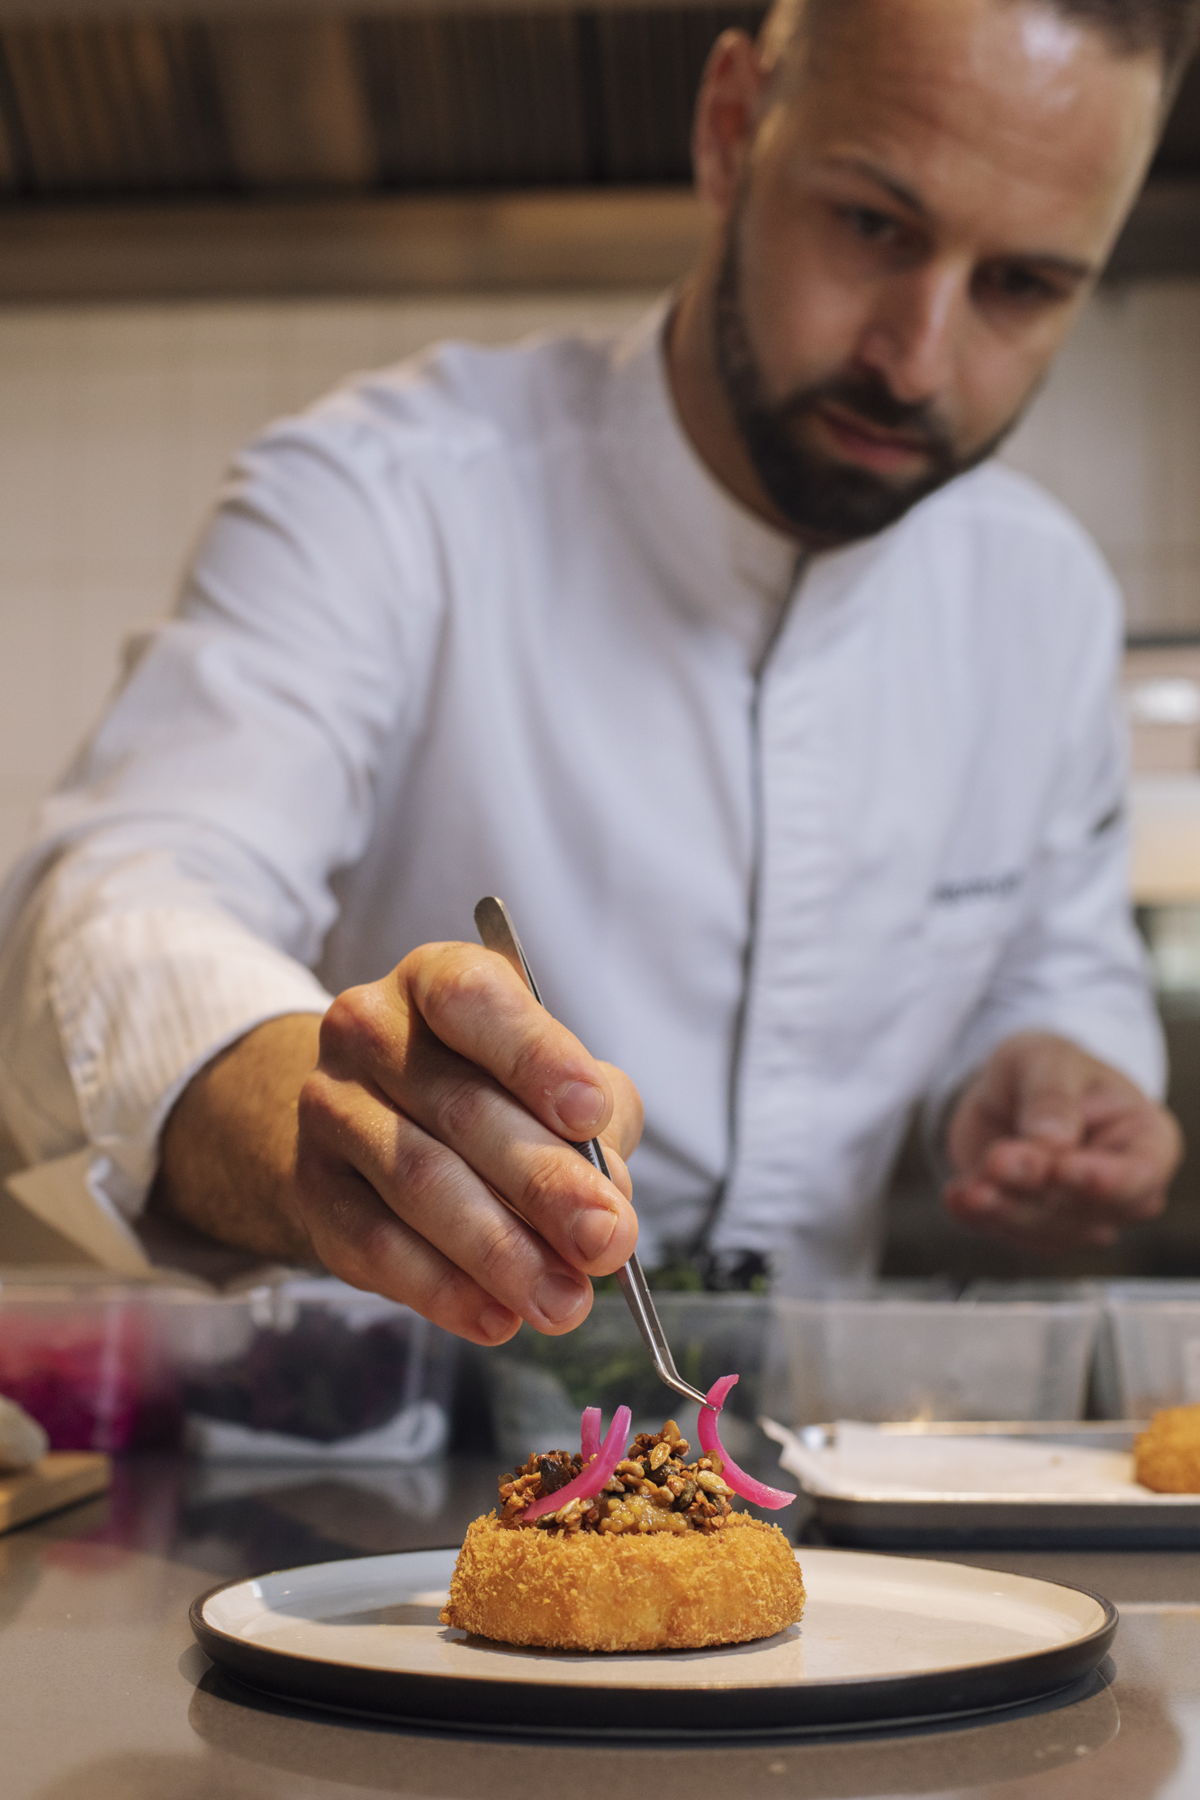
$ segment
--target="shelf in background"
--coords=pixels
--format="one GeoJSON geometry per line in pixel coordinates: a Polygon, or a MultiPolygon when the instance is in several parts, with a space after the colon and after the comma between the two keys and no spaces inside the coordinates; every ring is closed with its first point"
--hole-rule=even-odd
{"type": "MultiPolygon", "coordinates": [[[[0,0],[0,301],[417,292],[448,283],[468,289],[653,285],[678,275],[694,244],[699,222],[687,194],[694,95],[712,42],[729,25],[755,32],[766,8],[748,0],[311,0],[0,0]]],[[[1147,189],[1114,253],[1112,279],[1200,273],[1200,63],[1183,82],[1147,189]]]]}
{"type": "Polygon", "coordinates": [[[701,210],[687,189],[646,189],[301,201],[209,202],[0,210],[0,303],[411,294],[445,292],[657,289],[683,274],[701,238],[701,210]]]}

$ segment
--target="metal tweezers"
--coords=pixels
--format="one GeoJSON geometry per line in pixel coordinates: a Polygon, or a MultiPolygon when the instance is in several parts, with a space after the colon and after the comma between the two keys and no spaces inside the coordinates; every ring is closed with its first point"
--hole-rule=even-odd
{"type": "MultiPolygon", "coordinates": [[[[678,1373],[640,1263],[635,1254],[615,1273],[627,1304],[661,1380],[677,1393],[706,1407],[706,1397],[686,1382],[678,1373]]],[[[525,983],[539,1004],[544,1004],[523,949],[503,901],[491,895],[480,900],[474,911],[475,926],[485,947],[503,956],[525,983]]],[[[599,1139],[574,1143],[572,1146],[607,1178],[611,1179],[599,1139]]]]}

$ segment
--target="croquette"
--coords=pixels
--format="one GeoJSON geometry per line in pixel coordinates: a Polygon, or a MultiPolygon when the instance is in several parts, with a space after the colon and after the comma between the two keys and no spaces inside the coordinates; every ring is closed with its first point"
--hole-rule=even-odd
{"type": "Polygon", "coordinates": [[[795,1557],[780,1528],[742,1514],[733,1514],[719,1533],[548,1534],[532,1528],[508,1530],[493,1512],[471,1523],[457,1561],[442,1622],[480,1636],[513,1644],[602,1652],[689,1649],[743,1642],[772,1635],[800,1619],[805,1589],[795,1557]]]}
{"type": "Polygon", "coordinates": [[[1153,1491],[1165,1493],[1185,1493],[1200,1492],[1200,1405],[1188,1405],[1164,1409],[1154,1413],[1146,1430],[1138,1435],[1134,1443],[1135,1475],[1140,1483],[1153,1491]]]}
{"type": "Polygon", "coordinates": [[[685,1463],[688,1447],[671,1421],[659,1435],[640,1434],[602,1491],[586,1503],[576,1500],[527,1524],[521,1516],[534,1499],[565,1486],[580,1472],[581,1458],[559,1450],[535,1457],[500,1482],[501,1508],[471,1523],[457,1561],[441,1622],[476,1635],[511,1644],[602,1652],[690,1649],[745,1642],[773,1635],[800,1619],[806,1595],[793,1550],[780,1528],[730,1508],[730,1492],[710,1458],[685,1463]]]}

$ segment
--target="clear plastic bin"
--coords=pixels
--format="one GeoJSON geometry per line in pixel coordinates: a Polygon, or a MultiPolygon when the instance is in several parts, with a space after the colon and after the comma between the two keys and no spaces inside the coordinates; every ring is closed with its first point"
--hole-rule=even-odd
{"type": "Polygon", "coordinates": [[[181,1440],[183,1413],[180,1386],[172,1349],[177,1311],[205,1305],[205,1297],[197,1292],[91,1276],[87,1271],[46,1277],[22,1270],[0,1274],[0,1393],[17,1402],[46,1429],[52,1449],[115,1452],[173,1446],[181,1440]]]}
{"type": "Polygon", "coordinates": [[[788,1405],[784,1423],[807,1424],[846,1418],[874,1422],[913,1420],[1072,1420],[1081,1417],[1101,1308],[1094,1299],[1047,1301],[957,1301],[837,1298],[825,1301],[785,1300],[776,1302],[769,1386],[778,1404],[788,1405]]]}
{"type": "Polygon", "coordinates": [[[1140,1421],[1165,1406],[1200,1403],[1200,1282],[1145,1280],[1108,1285],[1104,1299],[1105,1327],[1097,1355],[1096,1403],[1102,1416],[1140,1421]]]}
{"type": "Polygon", "coordinates": [[[451,1395],[458,1341],[408,1308],[326,1277],[298,1278],[217,1300],[185,1322],[189,1337],[175,1344],[182,1375],[188,1448],[208,1458],[419,1463],[444,1451],[449,1432],[451,1395]]]}

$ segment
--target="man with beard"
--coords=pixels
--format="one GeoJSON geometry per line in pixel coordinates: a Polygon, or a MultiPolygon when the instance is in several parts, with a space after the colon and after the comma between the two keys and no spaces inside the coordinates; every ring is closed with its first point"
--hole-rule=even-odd
{"type": "Polygon", "coordinates": [[[644,1258],[778,1259],[805,1285],[871,1268],[886,1177],[913,1107],[922,1105],[948,1165],[946,1203],[959,1218],[1034,1248],[1104,1244],[1159,1209],[1178,1156],[1178,1129],[1157,1102],[1161,1048],[1126,905],[1121,756],[1112,718],[1120,609],[1098,555],[1051,500],[986,460],[1030,399],[1097,277],[1143,175],[1196,18],[1187,0],[798,0],[773,12],[758,43],[729,32],[714,47],[697,105],[694,166],[712,233],[681,293],[618,342],[551,341],[499,352],[448,345],[420,364],[364,378],[251,446],[196,558],[179,614],[143,649],[116,704],[46,814],[41,841],[11,885],[1,1021],[5,1108],[31,1163],[27,1197],[73,1175],[131,1218],[152,1188],[152,1210],[265,1256],[312,1259],[483,1344],[580,1323],[594,1277],[621,1266],[642,1229],[644,1258]],[[509,899],[544,987],[542,1012],[501,959],[466,941],[474,899],[490,891],[509,899]],[[611,1147],[611,1183],[570,1147],[596,1133],[611,1147]]]}

